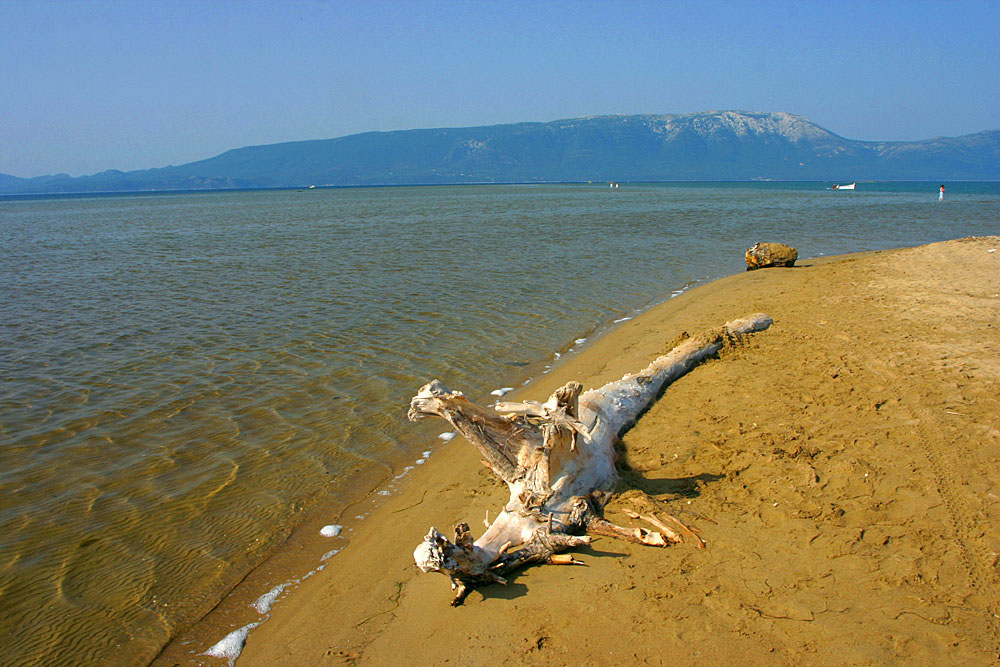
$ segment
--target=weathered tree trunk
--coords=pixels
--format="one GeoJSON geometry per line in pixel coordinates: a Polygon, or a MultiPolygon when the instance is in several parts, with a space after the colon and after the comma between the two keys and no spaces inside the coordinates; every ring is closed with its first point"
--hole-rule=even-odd
{"type": "Polygon", "coordinates": [[[617,526],[603,519],[603,509],[618,481],[614,445],[619,434],[636,420],[666,386],[721,349],[724,344],[746,334],[768,328],[773,321],[765,314],[755,314],[729,323],[705,335],[688,339],[638,373],[581,394],[582,386],[573,381],[555,391],[546,402],[497,403],[492,411],[474,404],[460,392],[451,392],[436,380],[424,386],[411,401],[409,418],[414,421],[433,414],[444,418],[479,450],[487,466],[510,487],[510,499],[480,539],[474,541],[466,523],[456,526],[454,544],[433,527],[414,552],[415,562],[423,572],[437,571],[448,575],[457,594],[452,604],[459,604],[476,584],[492,582],[505,583],[504,575],[530,562],[576,562],[554,554],[589,543],[590,537],[579,533],[604,535],[659,547],[682,540],[683,531],[674,531],[656,519],[651,522],[663,532],[617,526]]]}

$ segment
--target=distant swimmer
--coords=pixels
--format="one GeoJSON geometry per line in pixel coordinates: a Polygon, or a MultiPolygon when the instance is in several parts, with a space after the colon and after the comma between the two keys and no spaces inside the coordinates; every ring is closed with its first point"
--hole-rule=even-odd
{"type": "Polygon", "coordinates": [[[940,186],[939,193],[939,201],[943,201],[944,197],[945,187],[943,184],[940,186]]]}

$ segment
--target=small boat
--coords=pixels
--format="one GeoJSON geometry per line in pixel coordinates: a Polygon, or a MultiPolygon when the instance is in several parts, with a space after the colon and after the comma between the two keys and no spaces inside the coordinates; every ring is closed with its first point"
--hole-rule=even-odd
{"type": "Polygon", "coordinates": [[[836,184],[832,186],[831,190],[855,190],[856,186],[856,182],[851,182],[853,183],[840,185],[836,184]]]}

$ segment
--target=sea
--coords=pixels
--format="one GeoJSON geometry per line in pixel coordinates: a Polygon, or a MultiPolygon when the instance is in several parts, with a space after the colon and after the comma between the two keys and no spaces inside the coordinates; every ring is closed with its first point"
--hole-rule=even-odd
{"type": "Polygon", "coordinates": [[[620,321],[706,281],[744,271],[744,251],[758,241],[787,242],[804,258],[915,245],[967,236],[1000,234],[1000,183],[947,183],[944,201],[938,201],[938,182],[859,183],[854,191],[829,191],[829,183],[709,183],[482,185],[0,197],[0,665],[148,664],[176,632],[201,617],[285,539],[318,498],[353,492],[352,479],[393,479],[428,457],[439,439],[405,420],[410,396],[433,377],[481,402],[537,377],[620,321]]]}

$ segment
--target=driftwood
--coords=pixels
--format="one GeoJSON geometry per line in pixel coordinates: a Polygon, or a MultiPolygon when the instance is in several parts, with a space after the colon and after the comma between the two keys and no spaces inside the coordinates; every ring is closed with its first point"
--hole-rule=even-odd
{"type": "Polygon", "coordinates": [[[460,604],[475,585],[492,582],[506,583],[504,576],[527,563],[578,563],[560,552],[590,543],[590,535],[604,535],[653,546],[664,546],[684,540],[685,535],[704,546],[699,537],[672,516],[665,522],[648,515],[639,516],[657,528],[658,532],[615,525],[603,518],[603,510],[619,480],[615,462],[614,441],[655,399],[663,388],[706,358],[716,354],[724,344],[743,335],[768,328],[773,321],[767,315],[757,314],[733,321],[706,335],[688,339],[638,373],[581,394],[582,385],[572,381],[554,392],[546,402],[497,403],[492,410],[474,404],[460,392],[451,392],[437,380],[425,385],[411,401],[408,417],[414,421],[433,414],[445,419],[480,451],[487,466],[510,487],[510,499],[479,539],[474,540],[467,523],[457,524],[453,543],[433,527],[414,552],[415,563],[424,572],[438,571],[449,576],[456,593],[452,604],[460,604]]]}

